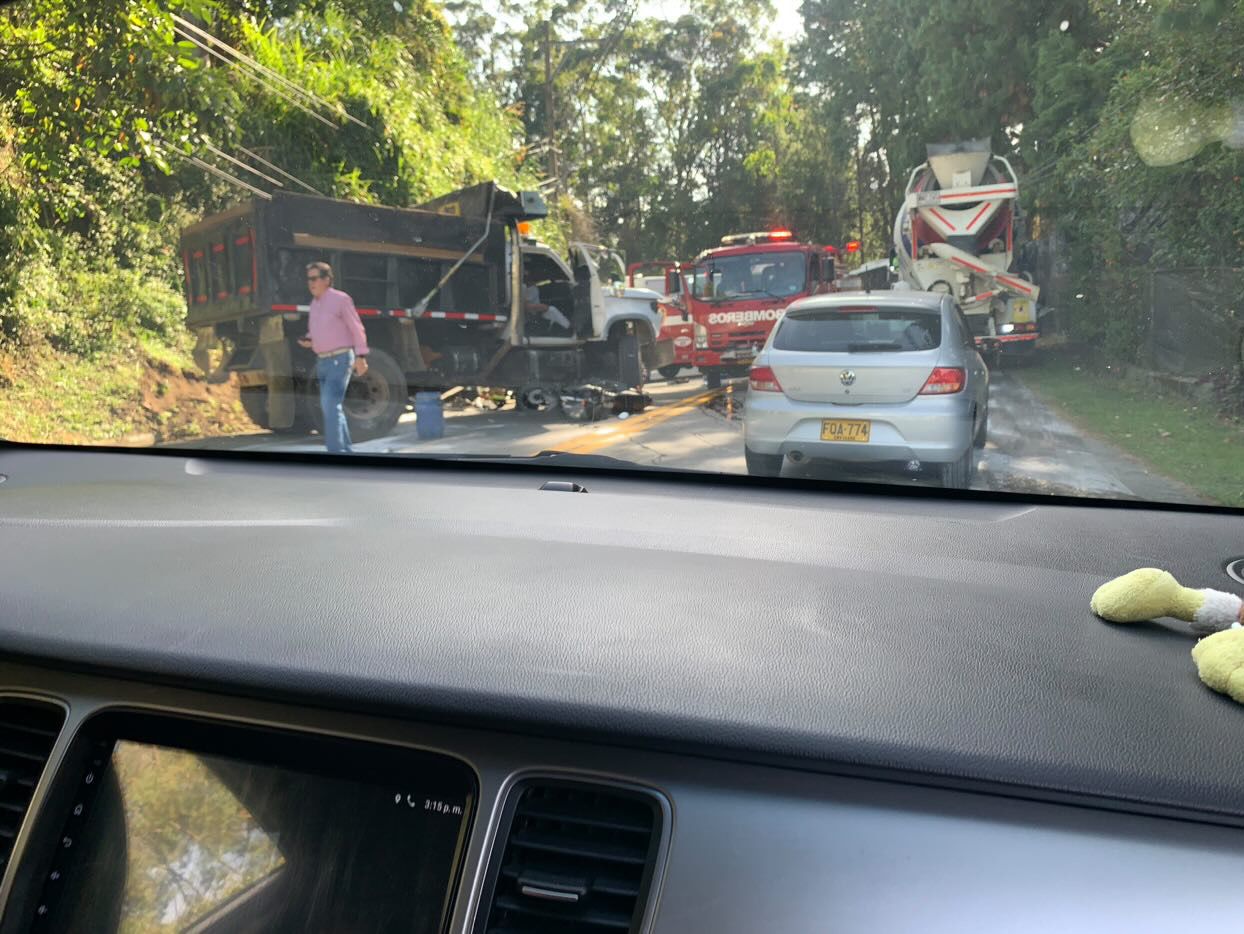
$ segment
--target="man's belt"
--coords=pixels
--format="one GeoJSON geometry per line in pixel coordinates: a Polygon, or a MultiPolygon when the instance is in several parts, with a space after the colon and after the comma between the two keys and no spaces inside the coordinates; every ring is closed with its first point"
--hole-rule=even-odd
{"type": "Polygon", "coordinates": [[[352,352],[354,348],[348,347],[322,353],[317,353],[317,357],[321,359],[326,359],[331,358],[352,352]]]}

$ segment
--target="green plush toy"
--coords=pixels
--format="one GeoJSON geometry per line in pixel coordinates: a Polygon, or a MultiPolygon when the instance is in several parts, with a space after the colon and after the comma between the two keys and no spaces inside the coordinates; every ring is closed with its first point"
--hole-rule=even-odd
{"type": "Polygon", "coordinates": [[[1196,590],[1184,587],[1167,571],[1144,567],[1114,579],[1098,588],[1091,599],[1091,608],[1101,619],[1117,623],[1129,623],[1169,617],[1189,622],[1193,632],[1203,636],[1191,650],[1202,682],[1212,689],[1244,704],[1244,601],[1237,595],[1209,589],[1196,590]]]}

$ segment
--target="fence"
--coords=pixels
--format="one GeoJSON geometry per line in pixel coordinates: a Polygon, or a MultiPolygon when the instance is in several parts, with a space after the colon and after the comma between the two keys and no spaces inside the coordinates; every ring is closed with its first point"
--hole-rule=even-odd
{"type": "Polygon", "coordinates": [[[1145,353],[1148,365],[1157,370],[1186,377],[1211,377],[1234,372],[1244,365],[1244,269],[1225,267],[1154,270],[1150,273],[1148,338],[1145,353]]]}

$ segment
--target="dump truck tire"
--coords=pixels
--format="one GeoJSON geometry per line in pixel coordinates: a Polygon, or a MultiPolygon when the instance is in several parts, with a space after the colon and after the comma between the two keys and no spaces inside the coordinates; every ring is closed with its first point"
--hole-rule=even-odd
{"type": "Polygon", "coordinates": [[[240,401],[246,414],[256,426],[266,430],[269,426],[267,407],[267,388],[263,386],[257,387],[245,387],[240,390],[240,401]]]}
{"type": "MultiPolygon", "coordinates": [[[[369,366],[365,377],[352,376],[348,387],[344,404],[351,438],[354,442],[370,440],[390,433],[406,409],[408,398],[408,389],[404,374],[394,359],[384,351],[372,349],[367,358],[369,366]]],[[[323,434],[323,417],[319,397],[318,379],[313,376],[302,385],[301,410],[310,426],[323,434]]]]}
{"type": "Polygon", "coordinates": [[[372,349],[367,358],[369,371],[362,377],[352,376],[347,392],[344,407],[348,420],[352,441],[365,441],[389,434],[405,411],[409,400],[409,391],[404,373],[393,357],[383,351],[372,349]]]}
{"type": "Polygon", "coordinates": [[[294,424],[284,428],[272,428],[268,412],[268,386],[242,388],[239,395],[242,406],[248,417],[260,428],[283,434],[303,434],[309,431],[314,424],[306,407],[302,405],[301,394],[296,403],[294,424]]]}

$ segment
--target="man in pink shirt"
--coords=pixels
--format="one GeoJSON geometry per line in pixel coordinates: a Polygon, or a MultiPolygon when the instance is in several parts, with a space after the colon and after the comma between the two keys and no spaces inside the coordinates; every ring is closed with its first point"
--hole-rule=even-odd
{"type": "Polygon", "coordinates": [[[361,376],[365,375],[368,367],[366,356],[369,352],[365,331],[355,306],[349,295],[332,287],[332,268],[326,262],[313,262],[306,267],[308,288],[312,295],[309,313],[307,336],[298,342],[302,346],[312,349],[317,355],[317,373],[323,419],[323,435],[329,453],[347,453],[353,451],[343,404],[351,373],[361,376]]]}

